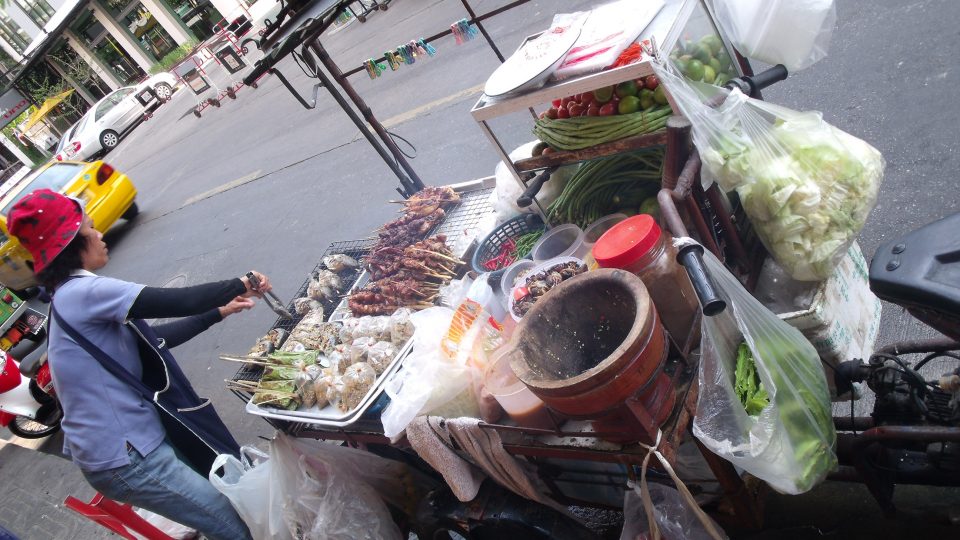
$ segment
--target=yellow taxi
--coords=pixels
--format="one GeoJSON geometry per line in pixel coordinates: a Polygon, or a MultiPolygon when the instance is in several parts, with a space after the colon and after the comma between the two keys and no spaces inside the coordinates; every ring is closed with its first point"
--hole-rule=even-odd
{"type": "Polygon", "coordinates": [[[90,216],[97,230],[105,232],[120,218],[131,219],[139,212],[135,200],[137,192],[129,177],[102,161],[88,162],[60,161],[47,164],[19,179],[13,178],[0,186],[0,283],[12,289],[21,291],[37,284],[26,262],[32,260],[29,252],[20,245],[19,241],[8,233],[6,219],[7,214],[14,204],[24,196],[37,189],[46,188],[83,201],[86,214],[90,216]]]}

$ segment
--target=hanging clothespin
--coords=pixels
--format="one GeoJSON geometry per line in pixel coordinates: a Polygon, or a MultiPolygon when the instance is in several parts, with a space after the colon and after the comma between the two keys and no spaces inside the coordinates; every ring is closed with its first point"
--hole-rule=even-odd
{"type": "Polygon", "coordinates": [[[378,76],[375,69],[375,64],[372,58],[364,62],[364,66],[371,80],[375,79],[378,76]]]}
{"type": "Polygon", "coordinates": [[[400,68],[399,62],[395,55],[393,51],[387,51],[383,54],[388,63],[391,70],[396,71],[400,68]]]}
{"type": "Polygon", "coordinates": [[[427,54],[432,57],[436,55],[437,51],[433,46],[425,42],[425,40],[422,36],[418,41],[418,46],[424,49],[427,54]]]}
{"type": "Polygon", "coordinates": [[[459,21],[458,21],[451,25],[451,30],[456,40],[456,45],[462,45],[464,42],[464,37],[461,32],[460,25],[459,21]]]}
{"type": "Polygon", "coordinates": [[[405,57],[408,65],[412,65],[416,62],[415,57],[415,48],[408,44],[404,45],[405,57]]]}
{"type": "Polygon", "coordinates": [[[479,32],[475,25],[469,23],[466,19],[462,19],[466,27],[466,31],[469,39],[471,40],[475,38],[479,33],[479,32]]]}

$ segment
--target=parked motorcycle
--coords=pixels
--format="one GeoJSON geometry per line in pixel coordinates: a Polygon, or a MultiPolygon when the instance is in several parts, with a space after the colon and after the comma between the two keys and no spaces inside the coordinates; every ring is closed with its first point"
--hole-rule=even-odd
{"type": "Polygon", "coordinates": [[[0,426],[6,427],[14,434],[23,438],[43,438],[60,430],[62,411],[54,391],[46,354],[45,342],[47,316],[29,306],[10,291],[0,288],[0,426]],[[17,361],[18,355],[23,360],[17,361]]]}

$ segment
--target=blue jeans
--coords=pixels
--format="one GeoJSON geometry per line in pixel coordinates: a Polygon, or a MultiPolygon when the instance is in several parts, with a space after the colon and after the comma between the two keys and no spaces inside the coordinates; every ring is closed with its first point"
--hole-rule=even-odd
{"type": "Polygon", "coordinates": [[[197,530],[212,540],[246,540],[251,538],[247,527],[225,496],[216,490],[210,482],[177,458],[173,448],[164,441],[160,446],[145,457],[134,449],[127,451],[132,463],[122,467],[96,472],[82,471],[90,485],[107,498],[145,509],[197,530]]]}

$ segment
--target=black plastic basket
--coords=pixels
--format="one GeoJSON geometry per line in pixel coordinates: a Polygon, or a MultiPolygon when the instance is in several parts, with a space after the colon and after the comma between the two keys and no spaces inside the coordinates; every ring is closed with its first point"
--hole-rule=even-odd
{"type": "Polygon", "coordinates": [[[492,231],[489,235],[480,242],[472,257],[471,264],[472,269],[479,273],[491,272],[490,279],[495,281],[499,279],[506,267],[497,270],[492,272],[483,267],[482,263],[498,254],[502,245],[509,239],[515,239],[528,233],[545,229],[543,221],[536,214],[525,214],[511,219],[505,222],[492,231]]]}

